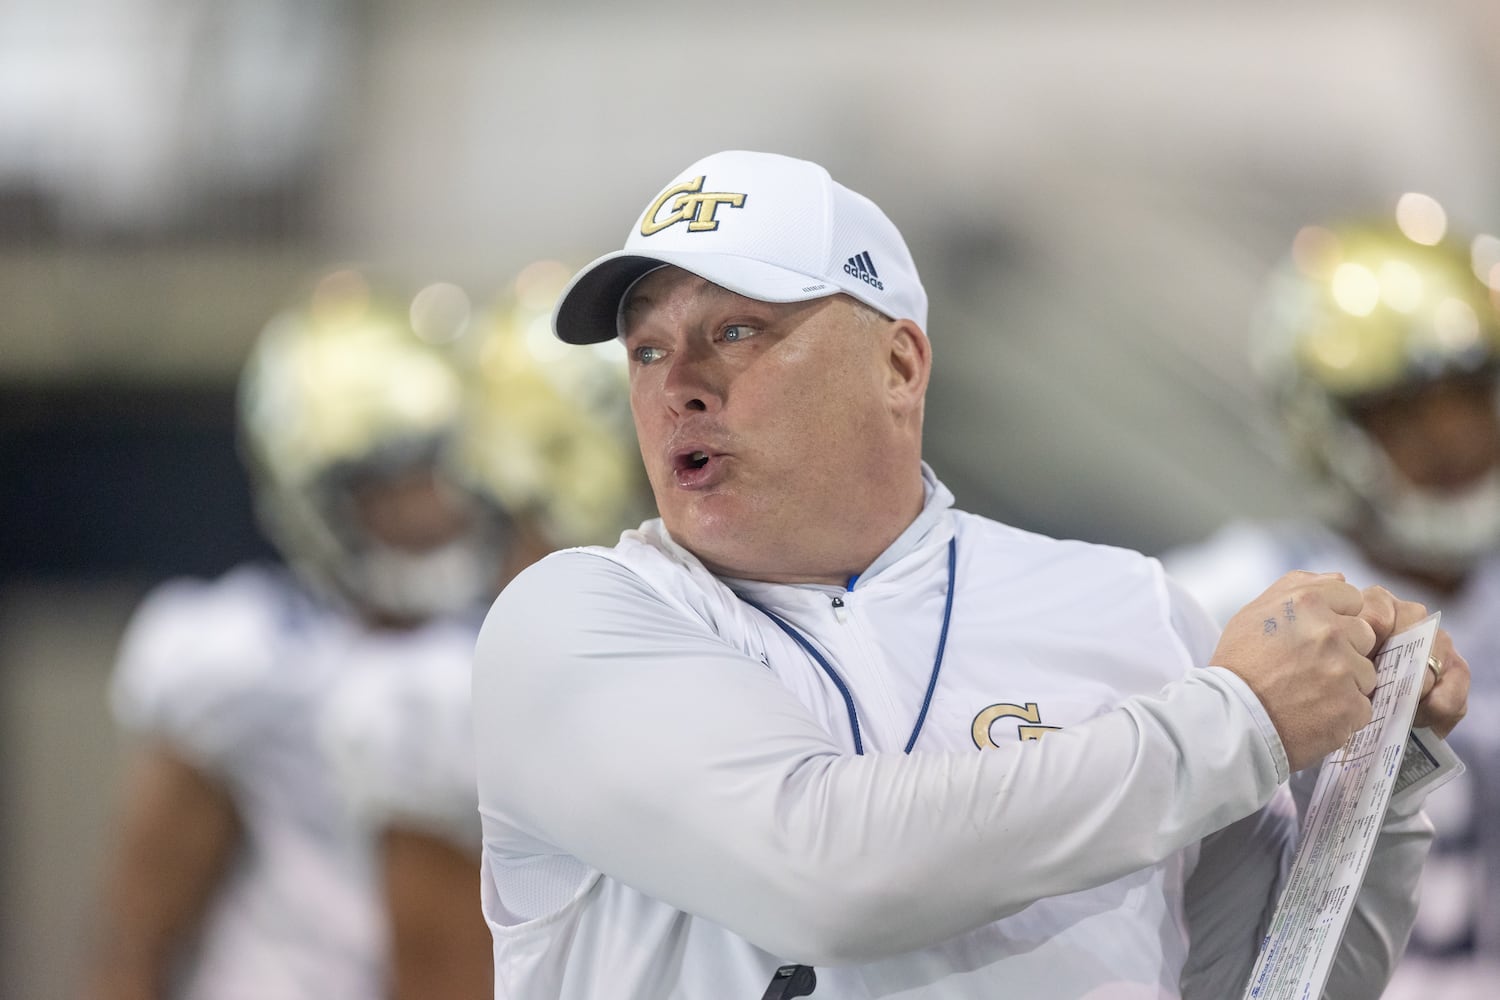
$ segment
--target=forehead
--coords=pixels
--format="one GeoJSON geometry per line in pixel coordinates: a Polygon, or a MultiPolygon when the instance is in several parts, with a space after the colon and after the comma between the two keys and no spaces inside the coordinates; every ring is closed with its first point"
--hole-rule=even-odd
{"type": "Polygon", "coordinates": [[[665,265],[640,278],[627,292],[620,306],[620,323],[623,334],[628,338],[632,332],[665,310],[694,309],[714,309],[752,307],[762,311],[791,312],[808,306],[808,302],[777,303],[767,302],[743,296],[697,275],[672,265],[665,265]]]}

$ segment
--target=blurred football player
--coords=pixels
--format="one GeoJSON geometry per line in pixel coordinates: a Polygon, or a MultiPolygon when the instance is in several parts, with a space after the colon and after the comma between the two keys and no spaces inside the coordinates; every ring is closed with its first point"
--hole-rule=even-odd
{"type": "Polygon", "coordinates": [[[1492,235],[1465,241],[1448,233],[1446,215],[1436,200],[1416,194],[1404,196],[1393,218],[1301,230],[1286,261],[1272,273],[1252,342],[1252,360],[1273,401],[1284,436],[1313,489],[1313,513],[1304,519],[1270,523],[1234,522],[1205,543],[1165,553],[1167,569],[1222,622],[1267,580],[1291,568],[1343,572],[1354,585],[1382,584],[1442,613],[1442,623],[1473,664],[1470,711],[1481,723],[1462,726],[1450,738],[1469,771],[1427,800],[1439,836],[1423,875],[1423,893],[1410,948],[1385,996],[1491,997],[1500,975],[1500,551],[1500,244],[1492,235]]]}
{"type": "MultiPolygon", "coordinates": [[[[413,666],[392,656],[378,669],[348,673],[330,701],[323,736],[354,815],[375,841],[391,928],[394,964],[392,996],[398,1000],[476,1000],[493,997],[492,942],[479,905],[481,840],[470,705],[471,663],[475,632],[466,632],[462,654],[413,666]]],[[[549,310],[571,272],[556,262],[540,262],[525,269],[473,338],[475,382],[470,393],[462,460],[505,509],[524,517],[551,547],[610,541],[649,513],[649,495],[637,461],[621,347],[612,343],[577,355],[550,336],[549,310]]]]}
{"type": "Polygon", "coordinates": [[[533,510],[498,495],[474,448],[467,297],[454,285],[432,285],[401,309],[379,300],[361,275],[345,270],[322,279],[307,305],[278,316],[262,331],[243,369],[239,396],[239,430],[263,525],[286,565],[244,565],[213,581],[175,580],[150,593],[127,627],[111,689],[117,719],[135,739],[88,978],[88,995],[101,1000],[371,998],[388,995],[387,925],[369,830],[352,821],[321,736],[336,692],[350,678],[394,665],[413,674],[467,668],[481,615],[505,579],[548,549],[533,510]]]}

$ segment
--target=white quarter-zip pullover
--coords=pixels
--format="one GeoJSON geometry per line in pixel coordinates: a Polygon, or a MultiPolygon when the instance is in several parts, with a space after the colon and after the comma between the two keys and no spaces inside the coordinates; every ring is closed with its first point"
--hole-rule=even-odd
{"type": "MultiPolygon", "coordinates": [[[[1283,749],[1253,693],[1231,672],[1208,665],[1218,631],[1149,558],[1125,550],[1040,537],[950,508],[952,496],[925,468],[929,502],[915,523],[848,589],[719,580],[652,520],[614,546],[559,552],[522,573],[498,599],[480,637],[474,683],[486,916],[495,938],[496,998],[759,999],[777,965],[796,961],[817,967],[817,998],[1228,999],[1239,995],[1296,837],[1283,749]],[[951,581],[952,607],[944,653],[932,679],[951,581]]],[[[1389,817],[1329,995],[1352,1000],[1376,996],[1405,937],[1430,830],[1421,816],[1389,817]]]]}

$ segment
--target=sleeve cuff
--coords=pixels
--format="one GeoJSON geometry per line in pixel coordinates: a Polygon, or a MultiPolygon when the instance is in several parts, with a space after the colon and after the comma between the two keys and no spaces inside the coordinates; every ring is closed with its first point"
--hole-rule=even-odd
{"type": "Polygon", "coordinates": [[[1232,692],[1237,697],[1253,720],[1264,743],[1274,762],[1279,782],[1285,782],[1290,776],[1289,763],[1280,737],[1258,698],[1243,680],[1237,675],[1223,667],[1211,666],[1205,668],[1206,673],[1216,678],[1218,683],[1232,692]]]}

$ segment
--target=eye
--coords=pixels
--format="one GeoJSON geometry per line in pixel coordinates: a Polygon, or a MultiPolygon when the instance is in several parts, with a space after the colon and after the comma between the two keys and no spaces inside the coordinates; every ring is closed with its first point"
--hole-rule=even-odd
{"type": "Polygon", "coordinates": [[[725,342],[736,342],[753,336],[758,332],[754,327],[744,324],[730,324],[724,328],[721,336],[725,342]]]}
{"type": "Polygon", "coordinates": [[[661,358],[666,353],[659,348],[647,345],[642,345],[632,349],[630,353],[633,361],[639,365],[649,365],[661,358]]]}

